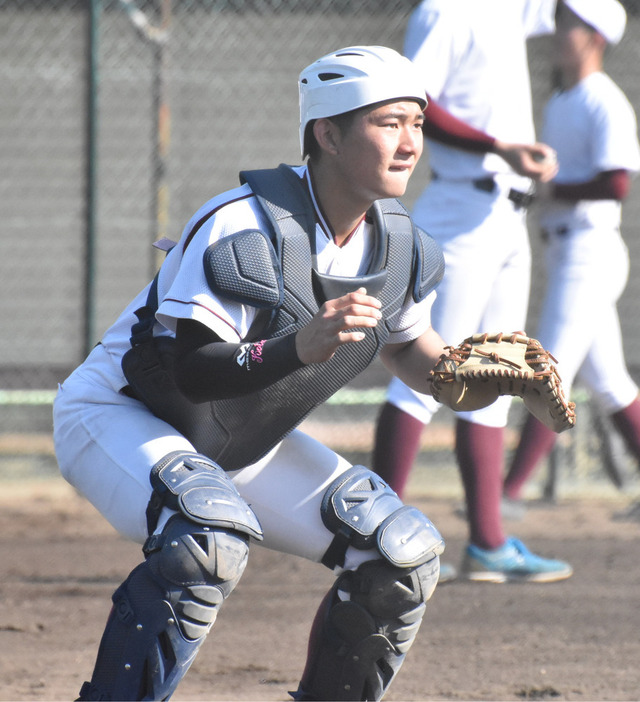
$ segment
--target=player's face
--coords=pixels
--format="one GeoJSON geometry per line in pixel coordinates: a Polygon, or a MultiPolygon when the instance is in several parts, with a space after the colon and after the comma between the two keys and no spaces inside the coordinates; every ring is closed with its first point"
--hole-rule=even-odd
{"type": "Polygon", "coordinates": [[[372,201],[382,198],[403,196],[410,177],[422,153],[423,147],[423,136],[422,132],[423,114],[419,104],[414,101],[408,100],[383,104],[359,112],[350,127],[340,138],[338,166],[345,183],[362,197],[372,201]]]}
{"type": "Polygon", "coordinates": [[[588,60],[599,43],[594,31],[569,9],[563,3],[559,3],[556,13],[556,31],[554,39],[555,45],[555,61],[557,66],[564,71],[569,73],[578,71],[584,62],[588,60]]]}

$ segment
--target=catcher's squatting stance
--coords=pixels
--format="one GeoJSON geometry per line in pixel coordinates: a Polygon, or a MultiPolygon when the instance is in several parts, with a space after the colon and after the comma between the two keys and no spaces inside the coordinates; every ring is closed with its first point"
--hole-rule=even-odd
{"type": "MultiPolygon", "coordinates": [[[[242,186],[211,199],[192,218],[153,281],[134,299],[81,366],[61,386],[54,405],[54,439],[61,472],[124,535],[143,544],[144,559],[116,590],[90,682],[83,684],[81,699],[169,699],[192,663],[221,606],[243,574],[251,542],[327,565],[336,573],[336,582],[320,605],[311,632],[306,666],[295,699],[379,700],[387,690],[416,635],[437,580],[443,543],[437,530],[419,510],[405,505],[381,479],[363,466],[354,466],[296,428],[308,413],[380,355],[390,370],[421,392],[429,392],[428,376],[446,347],[430,326],[429,312],[443,269],[442,254],[431,238],[414,226],[399,201],[422,150],[422,112],[427,101],[419,78],[406,58],[385,47],[353,47],[323,57],[300,73],[300,139],[308,165],[242,173],[242,186]]],[[[279,628],[287,626],[285,610],[279,628]]]]}

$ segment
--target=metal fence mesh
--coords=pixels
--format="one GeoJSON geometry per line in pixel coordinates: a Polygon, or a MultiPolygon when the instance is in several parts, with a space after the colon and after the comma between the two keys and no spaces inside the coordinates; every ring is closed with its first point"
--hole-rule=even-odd
{"type": "MultiPolygon", "coordinates": [[[[296,78],[300,69],[325,52],[350,44],[385,44],[400,50],[408,16],[417,0],[101,0],[0,0],[0,138],[4,163],[0,177],[0,392],[31,390],[53,391],[146,281],[158,263],[150,243],[161,234],[176,239],[192,213],[212,195],[236,184],[238,170],[299,162],[296,78]]],[[[620,305],[628,362],[634,377],[640,382],[640,321],[634,307],[640,291],[640,191],[636,184],[625,207],[623,227],[633,260],[630,280],[620,305]]],[[[635,78],[640,57],[640,0],[626,0],[630,22],[624,39],[608,59],[607,68],[640,113],[640,85],[635,78]]],[[[537,123],[549,92],[548,39],[531,41],[530,58],[537,123]]],[[[529,329],[535,328],[543,276],[535,260],[529,329]]],[[[424,157],[405,199],[410,206],[427,179],[427,161],[424,157]]],[[[532,229],[534,261],[539,245],[532,229]]]]}

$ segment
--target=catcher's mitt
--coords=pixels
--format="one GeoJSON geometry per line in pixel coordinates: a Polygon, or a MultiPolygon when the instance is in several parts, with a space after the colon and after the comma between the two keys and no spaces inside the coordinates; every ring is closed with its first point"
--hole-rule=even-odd
{"type": "Polygon", "coordinates": [[[541,345],[537,340],[527,337],[522,331],[510,334],[477,334],[465,339],[458,347],[447,346],[448,354],[443,354],[429,376],[433,398],[456,411],[471,411],[490,405],[502,395],[521,396],[528,410],[540,421],[554,431],[559,433],[575,425],[575,404],[566,400],[555,365],[556,361],[541,345]]]}

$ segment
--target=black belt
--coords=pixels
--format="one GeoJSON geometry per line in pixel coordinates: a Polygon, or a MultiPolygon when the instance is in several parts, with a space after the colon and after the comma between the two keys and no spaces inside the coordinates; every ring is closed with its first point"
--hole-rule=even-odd
{"type": "MultiPolygon", "coordinates": [[[[518,209],[522,208],[526,210],[533,202],[535,196],[531,193],[521,191],[511,188],[506,196],[514,205],[518,209]]],[[[489,193],[493,193],[498,187],[494,177],[489,176],[472,180],[471,182],[474,188],[489,193]]],[[[440,177],[436,173],[432,171],[431,176],[432,180],[436,180],[440,177]]]]}
{"type": "MultiPolygon", "coordinates": [[[[506,197],[519,209],[521,208],[526,209],[531,205],[534,199],[534,194],[521,191],[511,188],[506,197]]],[[[497,184],[494,178],[490,176],[484,178],[471,180],[473,187],[479,190],[490,193],[494,192],[497,188],[497,184]]]]}

